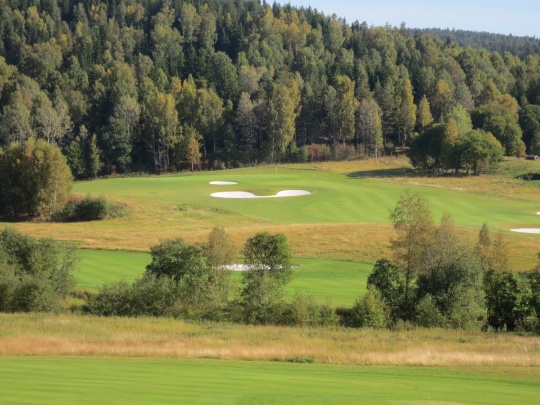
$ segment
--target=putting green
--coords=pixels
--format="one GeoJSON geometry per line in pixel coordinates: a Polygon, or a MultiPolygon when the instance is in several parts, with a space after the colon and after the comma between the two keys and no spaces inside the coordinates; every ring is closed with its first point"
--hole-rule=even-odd
{"type": "Polygon", "coordinates": [[[41,357],[0,358],[0,404],[7,404],[181,404],[404,404],[490,404],[501,403],[537,404],[540,393],[540,382],[527,376],[524,368],[505,369],[489,368],[486,374],[465,369],[401,367],[367,367],[205,360],[77,358],[41,357]]]}

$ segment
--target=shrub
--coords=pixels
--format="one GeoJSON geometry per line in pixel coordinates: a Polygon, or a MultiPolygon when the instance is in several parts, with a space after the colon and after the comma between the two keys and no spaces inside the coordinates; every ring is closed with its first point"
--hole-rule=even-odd
{"type": "Polygon", "coordinates": [[[420,300],[416,307],[416,325],[427,328],[436,327],[440,327],[444,326],[445,322],[445,318],[440,312],[433,298],[429,293],[425,297],[420,300]]]}
{"type": "Polygon", "coordinates": [[[98,294],[90,298],[85,308],[85,312],[95,315],[106,316],[128,316],[132,315],[131,302],[131,287],[127,282],[123,280],[115,284],[102,286],[98,294]]]}
{"type": "Polygon", "coordinates": [[[287,305],[283,317],[282,323],[296,326],[337,325],[339,320],[334,310],[328,305],[321,305],[317,303],[312,295],[297,292],[292,299],[287,305]]]}
{"type": "Polygon", "coordinates": [[[375,287],[368,287],[368,290],[362,299],[356,301],[352,309],[350,318],[351,326],[358,327],[385,328],[389,323],[389,312],[383,299],[380,292],[375,287]]]}
{"type": "MultiPolygon", "coordinates": [[[[249,282],[244,281],[244,286],[242,290],[240,302],[242,307],[243,321],[250,324],[277,324],[283,319],[284,307],[282,285],[268,274],[263,273],[254,278],[250,278],[249,282]]],[[[245,273],[253,273],[251,271],[245,273]]]]}
{"type": "Polygon", "coordinates": [[[11,312],[12,308],[12,302],[15,291],[19,283],[19,279],[16,275],[13,266],[9,265],[4,259],[0,259],[0,312],[11,312]]]}
{"type": "Polygon", "coordinates": [[[178,282],[187,277],[205,272],[207,268],[207,260],[203,253],[203,249],[199,246],[187,244],[181,237],[174,240],[167,240],[162,242],[158,245],[151,247],[152,262],[146,267],[146,273],[160,277],[165,276],[169,277],[178,282]]]}
{"type": "Polygon", "coordinates": [[[11,312],[46,312],[57,311],[59,308],[59,302],[58,297],[54,290],[53,286],[45,279],[38,277],[24,277],[14,290],[11,303],[11,312]]]}
{"type": "Polygon", "coordinates": [[[311,144],[307,146],[308,150],[308,160],[311,162],[317,162],[329,160],[331,157],[331,151],[329,146],[324,144],[311,144]]]}
{"type": "Polygon", "coordinates": [[[309,151],[307,146],[302,146],[298,147],[295,142],[292,142],[287,152],[286,160],[295,163],[304,163],[308,161],[309,157],[309,151]]]}
{"type": "Polygon", "coordinates": [[[12,144],[4,152],[0,152],[0,210],[12,215],[21,216],[28,215],[32,216],[49,215],[58,207],[64,205],[68,198],[72,183],[72,175],[65,158],[57,147],[42,140],[29,139],[25,144],[12,144]]]}
{"type": "Polygon", "coordinates": [[[69,244],[57,242],[50,239],[36,239],[19,233],[9,228],[0,232],[0,254],[3,258],[4,262],[9,264],[15,275],[20,278],[26,276],[40,278],[47,280],[59,298],[65,298],[74,285],[74,280],[71,273],[77,265],[77,260],[74,247],[69,244]]]}
{"type": "Polygon", "coordinates": [[[334,159],[338,161],[348,160],[352,160],[356,155],[356,150],[354,146],[352,145],[342,144],[338,144],[335,146],[334,153],[334,159]]]}
{"type": "Polygon", "coordinates": [[[120,217],[126,215],[125,206],[121,204],[111,203],[103,197],[93,197],[89,195],[85,197],[80,197],[78,196],[70,198],[63,208],[53,213],[51,219],[57,222],[78,222],[95,221],[120,217]]]}

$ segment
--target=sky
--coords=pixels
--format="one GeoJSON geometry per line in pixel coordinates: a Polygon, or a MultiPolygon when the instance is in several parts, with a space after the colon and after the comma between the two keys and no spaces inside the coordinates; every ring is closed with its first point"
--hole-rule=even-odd
{"type": "Polygon", "coordinates": [[[299,6],[311,7],[330,15],[334,13],[339,17],[345,17],[349,24],[357,20],[372,25],[379,26],[388,23],[394,26],[400,26],[403,21],[410,28],[451,28],[478,31],[483,31],[520,36],[535,36],[540,39],[540,0],[382,0],[277,0],[278,3],[299,6]]]}

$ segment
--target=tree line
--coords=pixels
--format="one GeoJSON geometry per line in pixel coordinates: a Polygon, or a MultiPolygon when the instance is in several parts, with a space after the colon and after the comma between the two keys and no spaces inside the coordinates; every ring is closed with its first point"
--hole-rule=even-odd
{"type": "Polygon", "coordinates": [[[508,52],[521,58],[525,58],[530,55],[540,55],[540,39],[535,36],[519,36],[466,30],[454,29],[447,29],[429,28],[421,30],[424,32],[443,41],[454,42],[458,44],[462,47],[470,46],[476,48],[483,48],[492,52],[497,52],[503,55],[508,52]]]}
{"type": "MultiPolygon", "coordinates": [[[[311,8],[299,8],[250,0],[117,0],[82,2],[71,0],[1,0],[0,5],[0,148],[35,137],[61,147],[75,178],[93,178],[99,175],[137,171],[163,172],[182,169],[235,167],[273,161],[300,161],[391,154],[399,147],[410,147],[416,138],[438,124],[446,124],[457,116],[472,117],[472,128],[458,126],[459,144],[473,157],[478,149],[493,149],[487,155],[540,153],[540,79],[537,54],[533,49],[517,56],[509,52],[500,53],[444,41],[420,31],[412,32],[405,27],[371,27],[357,21],[350,24],[340,17],[325,15],[311,8]],[[487,136],[489,132],[501,144],[502,150],[487,136]]],[[[437,169],[475,171],[486,165],[474,157],[474,162],[436,164],[437,169]]]]}

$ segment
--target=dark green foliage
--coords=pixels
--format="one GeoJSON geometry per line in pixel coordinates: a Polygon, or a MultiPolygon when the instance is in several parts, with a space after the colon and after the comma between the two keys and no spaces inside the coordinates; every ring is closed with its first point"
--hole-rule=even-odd
{"type": "Polygon", "coordinates": [[[379,259],[376,263],[371,274],[369,275],[367,283],[368,288],[372,286],[380,292],[382,300],[383,300],[390,311],[392,319],[395,320],[399,318],[402,311],[402,307],[404,303],[405,283],[406,281],[404,275],[395,264],[386,259],[379,259]]]}
{"type": "Polygon", "coordinates": [[[437,327],[441,327],[445,326],[446,320],[439,310],[433,298],[430,294],[426,294],[418,303],[416,307],[416,316],[415,321],[417,325],[423,327],[428,328],[437,327]]]}
{"type": "Polygon", "coordinates": [[[446,138],[446,129],[448,124],[438,124],[418,136],[412,143],[408,155],[414,167],[431,172],[437,172],[450,170],[456,173],[463,171],[467,174],[480,174],[493,169],[503,158],[504,150],[498,140],[489,133],[481,130],[473,130],[458,135],[457,139],[452,142],[446,138]]]}
{"type": "Polygon", "coordinates": [[[528,152],[532,154],[540,154],[540,106],[529,104],[524,106],[520,112],[520,125],[523,131],[523,139],[527,147],[528,152]]]}
{"type": "Polygon", "coordinates": [[[79,222],[96,221],[120,217],[126,215],[127,211],[124,205],[110,202],[103,197],[93,197],[89,195],[85,197],[72,197],[61,210],[54,212],[51,219],[57,222],[79,222]]]}
{"type": "Polygon", "coordinates": [[[496,167],[498,163],[502,161],[504,150],[499,141],[490,134],[483,131],[474,130],[458,138],[452,152],[451,164],[456,171],[460,170],[464,170],[466,174],[472,173],[475,174],[480,174],[490,170],[496,167]]]}
{"type": "Polygon", "coordinates": [[[177,282],[190,277],[194,274],[202,273],[208,270],[207,261],[202,248],[198,246],[187,244],[183,239],[179,238],[178,239],[165,241],[151,248],[152,261],[146,268],[147,273],[159,277],[167,276],[177,282]]]}
{"type": "Polygon", "coordinates": [[[420,30],[430,35],[443,41],[456,43],[463,48],[470,46],[474,48],[483,48],[493,52],[497,52],[503,55],[507,52],[514,55],[524,58],[532,54],[540,54],[540,40],[535,37],[509,35],[485,32],[443,28],[429,28],[420,30]]]}
{"type": "Polygon", "coordinates": [[[11,312],[52,311],[60,309],[60,301],[65,298],[74,286],[74,280],[71,273],[76,268],[77,260],[72,246],[53,241],[49,239],[36,239],[22,235],[11,229],[5,229],[0,234],[0,311],[11,312]]]}
{"type": "MultiPolygon", "coordinates": [[[[76,2],[51,0],[45,3],[8,1],[0,10],[0,146],[38,136],[62,146],[76,178],[95,177],[102,173],[175,170],[181,167],[173,154],[182,137],[180,125],[194,126],[201,135],[202,167],[232,166],[282,160],[305,161],[305,150],[293,148],[316,144],[335,147],[325,158],[347,159],[361,151],[378,156],[384,145],[408,146],[413,137],[416,108],[424,99],[420,131],[432,124],[425,107],[429,104],[437,120],[458,105],[468,112],[487,103],[497,105],[504,97],[512,95],[527,118],[520,120],[529,152],[535,149],[539,135],[532,129],[528,105],[540,105],[538,50],[538,39],[441,30],[415,31],[394,27],[369,27],[307,9],[251,0],[236,2],[226,0],[155,2],[145,0],[76,2]],[[84,167],[82,171],[80,153],[73,141],[84,151],[84,167]],[[96,138],[79,136],[83,127],[96,138]],[[365,108],[367,103],[378,106],[367,115],[365,108]],[[462,47],[445,40],[449,37],[458,40],[462,47]]],[[[512,113],[514,124],[498,117],[478,126],[495,134],[510,155],[521,152],[517,109],[512,113]]],[[[309,153],[310,159],[320,160],[319,156],[309,153]]]]}
{"type": "Polygon", "coordinates": [[[131,314],[130,295],[130,286],[126,281],[122,281],[111,285],[106,285],[101,288],[98,294],[90,299],[86,306],[86,311],[91,314],[106,316],[127,316],[131,314]]]}
{"type": "Polygon", "coordinates": [[[66,157],[67,163],[70,168],[73,175],[76,179],[85,179],[87,170],[86,169],[85,155],[83,150],[81,147],[79,142],[73,141],[64,149],[64,153],[66,157]]]}
{"type": "Polygon", "coordinates": [[[499,272],[491,270],[486,274],[485,281],[486,303],[488,314],[488,321],[491,326],[497,330],[506,330],[511,331],[515,329],[516,321],[514,313],[518,297],[518,284],[515,276],[509,272],[499,272]]]}
{"type": "Polygon", "coordinates": [[[291,301],[286,304],[282,318],[280,323],[288,325],[303,326],[332,326],[338,324],[339,319],[334,310],[330,305],[321,305],[316,302],[313,296],[297,292],[291,301]]]}
{"type": "Polygon", "coordinates": [[[389,315],[388,308],[380,292],[374,287],[369,287],[367,293],[360,299],[356,301],[351,311],[350,326],[357,327],[384,328],[388,326],[390,318],[389,315]]]}
{"type": "Polygon", "coordinates": [[[471,115],[472,121],[475,128],[479,128],[492,133],[505,149],[506,155],[517,156],[519,144],[522,136],[522,131],[517,122],[513,120],[507,109],[497,105],[490,104],[484,105],[473,111],[471,115]]]}
{"type": "MultiPolygon", "coordinates": [[[[368,288],[375,289],[372,296],[356,303],[351,316],[358,325],[375,322],[365,313],[377,315],[371,307],[376,300],[380,299],[387,310],[387,315],[392,322],[409,321],[423,327],[448,326],[465,329],[476,328],[479,322],[485,315],[484,289],[483,275],[491,258],[485,257],[489,253],[490,257],[496,254],[499,262],[503,262],[504,249],[498,241],[497,249],[472,247],[465,243],[453,224],[451,217],[444,215],[439,226],[433,223],[427,201],[416,195],[405,192],[390,215],[398,236],[390,242],[395,262],[384,259],[378,261],[368,279],[368,288]]],[[[485,228],[482,233],[484,243],[490,239],[485,228]]]]}
{"type": "Polygon", "coordinates": [[[0,212],[20,216],[29,215],[33,216],[44,215],[50,215],[52,211],[61,206],[67,201],[72,184],[72,175],[65,158],[57,147],[42,140],[37,140],[32,139],[23,144],[11,144],[3,153],[0,149],[0,212]]]}
{"type": "Polygon", "coordinates": [[[432,172],[437,172],[444,168],[443,161],[443,149],[445,125],[440,124],[434,126],[421,134],[413,141],[409,150],[408,155],[412,165],[416,168],[432,172]]]}
{"type": "Polygon", "coordinates": [[[262,232],[248,239],[243,250],[245,258],[245,264],[250,268],[242,275],[241,302],[244,313],[243,317],[245,322],[250,323],[266,324],[279,322],[283,309],[283,286],[289,282],[292,274],[290,260],[291,254],[285,235],[281,234],[272,235],[266,232],[262,232]]]}
{"type": "Polygon", "coordinates": [[[229,292],[228,274],[208,267],[202,250],[197,246],[189,245],[179,239],[164,242],[152,248],[152,263],[148,266],[145,275],[131,285],[123,281],[113,285],[102,287],[97,295],[91,298],[86,306],[86,312],[93,314],[107,316],[153,316],[160,317],[164,316],[181,317],[191,319],[204,319],[219,320],[223,318],[229,292]]]}

